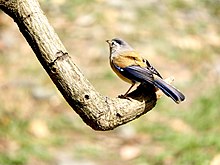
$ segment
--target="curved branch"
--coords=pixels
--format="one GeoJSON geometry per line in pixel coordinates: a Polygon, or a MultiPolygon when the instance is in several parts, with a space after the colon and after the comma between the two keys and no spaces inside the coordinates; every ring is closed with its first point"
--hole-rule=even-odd
{"type": "Polygon", "coordinates": [[[13,18],[25,38],[33,50],[42,65],[63,96],[73,109],[82,118],[84,122],[96,130],[111,130],[118,126],[126,123],[139,117],[152,109],[156,104],[157,99],[154,88],[147,88],[143,86],[139,86],[135,91],[129,94],[132,99],[128,100],[127,99],[111,98],[106,97],[97,92],[87,79],[83,75],[78,68],[73,62],[62,43],[40,8],[39,3],[35,0],[7,0],[9,1],[0,0],[0,8],[12,18],[13,18]]]}

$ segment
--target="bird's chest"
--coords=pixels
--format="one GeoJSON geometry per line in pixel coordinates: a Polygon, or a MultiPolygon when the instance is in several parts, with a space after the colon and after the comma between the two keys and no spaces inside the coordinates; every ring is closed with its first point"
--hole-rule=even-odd
{"type": "Polygon", "coordinates": [[[114,66],[116,65],[119,66],[117,64],[113,63],[112,59],[110,62],[110,65],[112,69],[117,75],[119,77],[126,82],[133,84],[132,80],[131,80],[127,78],[123,75],[123,67],[118,66],[122,69],[120,70],[114,66]]]}

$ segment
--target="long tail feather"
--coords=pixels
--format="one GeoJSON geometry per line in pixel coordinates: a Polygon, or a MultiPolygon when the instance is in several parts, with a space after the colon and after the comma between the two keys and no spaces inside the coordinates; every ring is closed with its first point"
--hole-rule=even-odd
{"type": "Polygon", "coordinates": [[[175,102],[179,104],[181,102],[185,99],[185,97],[182,93],[172,86],[166,83],[166,82],[159,78],[155,79],[154,80],[154,85],[158,87],[159,89],[163,91],[163,93],[167,95],[167,96],[172,98],[175,102]]]}

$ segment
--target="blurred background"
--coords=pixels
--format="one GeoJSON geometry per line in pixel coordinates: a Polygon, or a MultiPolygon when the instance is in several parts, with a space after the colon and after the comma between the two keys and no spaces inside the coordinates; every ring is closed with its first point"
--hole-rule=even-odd
{"type": "Polygon", "coordinates": [[[175,76],[175,80],[173,84],[180,89],[186,96],[186,101],[178,105],[165,96],[161,98],[154,109],[138,119],[111,131],[105,132],[97,132],[88,127],[74,111],[67,104],[38,61],[36,57],[13,21],[9,16],[0,11],[0,153],[0,165],[111,165],[162,165],[220,165],[220,65],[220,0],[214,0],[147,0],[128,1],[124,0],[40,0],[42,9],[67,49],[72,58],[84,74],[99,92],[109,97],[116,97],[126,91],[130,85],[120,80],[111,70],[108,63],[109,49],[104,40],[119,37],[124,39],[150,61],[160,72],[165,77],[175,76]]]}

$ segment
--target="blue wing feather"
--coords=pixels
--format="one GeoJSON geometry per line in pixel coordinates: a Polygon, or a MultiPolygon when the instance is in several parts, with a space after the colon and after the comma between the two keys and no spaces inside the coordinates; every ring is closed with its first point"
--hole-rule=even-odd
{"type": "Polygon", "coordinates": [[[136,65],[129,66],[125,68],[122,68],[116,65],[115,64],[115,68],[125,77],[135,82],[147,82],[153,84],[153,78],[154,80],[152,72],[146,68],[141,67],[136,65]]]}

